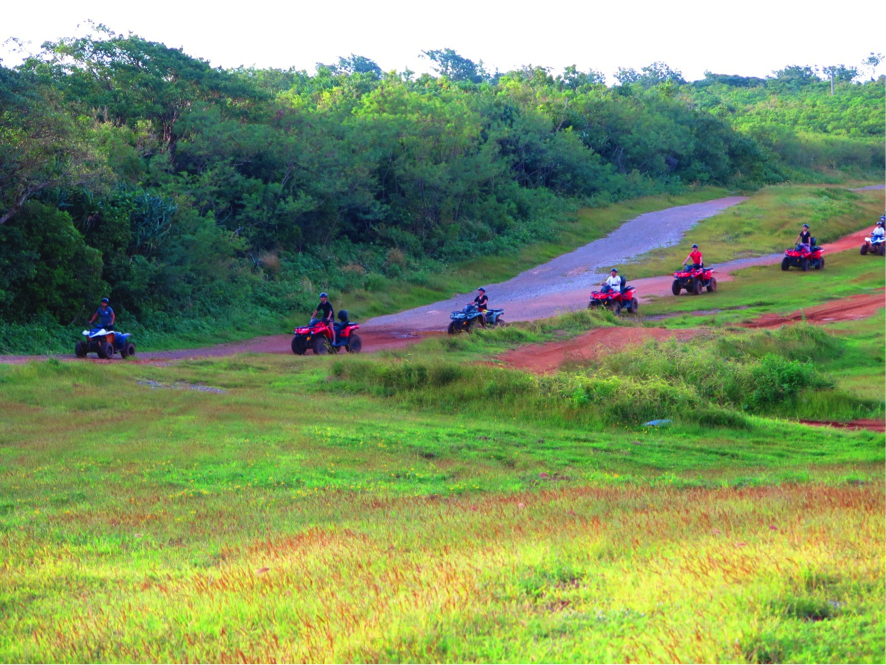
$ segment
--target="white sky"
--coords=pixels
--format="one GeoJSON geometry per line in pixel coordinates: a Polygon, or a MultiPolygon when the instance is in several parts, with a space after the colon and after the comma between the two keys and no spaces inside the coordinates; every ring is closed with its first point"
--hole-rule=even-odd
{"type": "MultiPolygon", "coordinates": [[[[13,36],[29,43],[35,52],[43,41],[83,34],[86,20],[104,24],[119,33],[132,32],[225,67],[249,66],[305,69],[312,73],[316,62],[332,63],[352,53],[373,59],[385,70],[429,71],[429,62],[418,55],[423,50],[450,48],[475,61],[483,60],[488,70],[506,71],[529,64],[553,67],[556,74],[569,64],[596,69],[611,77],[619,66],[639,68],[658,59],[681,71],[687,80],[702,78],[704,71],[762,77],[789,64],[845,64],[856,67],[871,51],[886,50],[883,38],[886,3],[740,0],[721,2],[692,0],[549,2],[455,0],[433,3],[398,0],[361,0],[268,2],[261,0],[231,3],[158,0],[93,3],[47,0],[38,3],[6,0],[0,14],[0,43],[13,36]]],[[[6,66],[17,65],[22,58],[0,46],[0,57],[6,66]]]]}

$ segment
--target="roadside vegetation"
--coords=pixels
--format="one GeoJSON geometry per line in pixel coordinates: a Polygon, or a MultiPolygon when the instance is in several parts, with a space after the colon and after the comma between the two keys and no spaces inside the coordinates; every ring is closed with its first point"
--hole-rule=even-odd
{"type": "Polygon", "coordinates": [[[0,68],[0,268],[0,318],[4,351],[32,352],[67,347],[101,296],[109,296],[120,319],[148,345],[211,343],[285,328],[292,313],[309,311],[321,289],[363,317],[401,307],[388,293],[402,291],[410,303],[474,286],[474,269],[455,279],[449,274],[468,263],[487,265],[489,278],[504,276],[531,258],[591,240],[612,228],[622,213],[606,206],[645,197],[705,198],[717,188],[746,191],[785,181],[882,181],[883,82],[865,81],[864,71],[843,66],[832,87],[809,68],[787,67],[765,80],[713,75],[691,83],[662,63],[617,73],[619,84],[608,88],[601,73],[568,68],[558,75],[542,67],[494,73],[448,49],[427,52],[436,75],[383,72],[368,58],[353,55],[309,72],[288,70],[214,69],[198,58],[133,35],[121,36],[98,26],[91,36],[49,42],[20,68],[0,68]]]}

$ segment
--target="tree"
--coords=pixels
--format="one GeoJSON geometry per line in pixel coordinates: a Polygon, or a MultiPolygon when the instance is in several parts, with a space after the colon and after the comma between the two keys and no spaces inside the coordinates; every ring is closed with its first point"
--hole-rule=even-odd
{"type": "Polygon", "coordinates": [[[29,72],[18,72],[0,67],[0,165],[0,226],[19,213],[30,198],[47,189],[78,184],[110,175],[103,167],[101,158],[96,155],[91,144],[88,129],[79,123],[65,108],[58,94],[48,86],[43,85],[29,72]]]}
{"type": "Polygon", "coordinates": [[[475,63],[469,59],[462,57],[452,49],[446,48],[441,50],[422,51],[421,55],[431,60],[434,64],[434,68],[440,76],[445,76],[453,81],[465,81],[473,83],[479,83],[493,79],[484,68],[482,61],[475,63]]]}
{"type": "Polygon", "coordinates": [[[374,61],[368,58],[352,54],[347,58],[339,57],[339,62],[335,65],[325,65],[321,63],[317,63],[318,70],[322,67],[327,69],[334,74],[342,74],[346,75],[363,74],[377,80],[382,76],[382,70],[374,61]]]}
{"type": "Polygon", "coordinates": [[[821,71],[830,80],[830,93],[833,97],[835,90],[835,82],[844,82],[848,83],[858,76],[858,69],[840,64],[821,67],[821,71]]]}

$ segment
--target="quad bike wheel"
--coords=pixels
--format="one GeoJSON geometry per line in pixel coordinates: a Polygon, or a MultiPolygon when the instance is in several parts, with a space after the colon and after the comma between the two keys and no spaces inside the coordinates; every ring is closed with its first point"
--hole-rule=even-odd
{"type": "Polygon", "coordinates": [[[297,336],[293,338],[291,345],[291,349],[294,354],[300,356],[305,354],[308,348],[307,342],[305,338],[301,336],[297,336]]]}
{"type": "Polygon", "coordinates": [[[477,329],[483,327],[480,317],[476,317],[468,323],[467,330],[468,333],[473,333],[477,329]]]}
{"type": "Polygon", "coordinates": [[[866,243],[861,246],[860,250],[860,254],[865,256],[868,252],[868,247],[866,243]]]}
{"type": "Polygon", "coordinates": [[[97,354],[100,359],[106,359],[108,356],[106,347],[109,347],[110,345],[103,342],[97,342],[96,350],[97,354]]]}
{"type": "Polygon", "coordinates": [[[351,333],[349,338],[349,342],[346,348],[349,353],[360,353],[362,346],[362,341],[360,337],[355,333],[351,333]]]}
{"type": "Polygon", "coordinates": [[[588,305],[588,309],[591,310],[597,309],[600,307],[599,302],[595,300],[591,300],[588,305]]]}
{"type": "Polygon", "coordinates": [[[449,325],[447,329],[448,334],[450,335],[454,335],[458,333],[459,332],[458,327],[457,327],[455,322],[454,321],[449,324],[449,325]]]}
{"type": "Polygon", "coordinates": [[[702,279],[697,279],[693,281],[692,288],[691,292],[695,295],[701,295],[704,289],[702,279]]]}
{"type": "Polygon", "coordinates": [[[499,327],[503,328],[508,326],[507,322],[502,318],[504,317],[500,317],[496,320],[495,327],[499,327]]]}
{"type": "Polygon", "coordinates": [[[103,358],[112,359],[115,353],[113,345],[110,343],[106,342],[104,343],[100,343],[99,348],[101,350],[103,350],[103,354],[100,350],[99,356],[103,358]]]}
{"type": "Polygon", "coordinates": [[[87,354],[87,347],[86,342],[80,341],[75,344],[75,356],[79,358],[84,358],[87,354]]]}
{"type": "Polygon", "coordinates": [[[781,263],[781,269],[782,271],[786,271],[789,269],[790,265],[790,261],[788,257],[784,257],[781,263]]]}
{"type": "Polygon", "coordinates": [[[136,352],[136,348],[134,344],[130,342],[125,345],[125,347],[126,355],[129,357],[134,356],[136,352]]]}
{"type": "Polygon", "coordinates": [[[631,314],[636,314],[638,310],[639,306],[638,300],[636,298],[632,298],[629,310],[631,314]]]}
{"type": "Polygon", "coordinates": [[[810,268],[810,263],[809,259],[802,259],[801,264],[801,269],[803,272],[807,272],[810,268]]]}
{"type": "Polygon", "coordinates": [[[127,347],[125,344],[120,348],[119,352],[121,356],[121,358],[125,359],[128,355],[127,347]]]}
{"type": "Polygon", "coordinates": [[[717,288],[717,279],[712,277],[710,281],[708,286],[706,287],[708,292],[716,292],[717,288]]]}
{"type": "Polygon", "coordinates": [[[679,280],[675,279],[672,283],[672,293],[674,296],[678,296],[680,294],[681,288],[679,280]]]}
{"type": "Polygon", "coordinates": [[[620,316],[622,307],[621,308],[621,303],[617,302],[612,302],[610,306],[610,309],[615,316],[620,316]]]}
{"type": "Polygon", "coordinates": [[[329,346],[326,338],[321,335],[317,335],[319,336],[314,337],[313,344],[313,351],[315,355],[326,355],[329,351],[329,346]]]}

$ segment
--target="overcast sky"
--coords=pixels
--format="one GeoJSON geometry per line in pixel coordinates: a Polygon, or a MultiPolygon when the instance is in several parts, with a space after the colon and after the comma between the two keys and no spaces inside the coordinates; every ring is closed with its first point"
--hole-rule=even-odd
{"type": "MultiPolygon", "coordinates": [[[[271,2],[254,0],[230,6],[223,3],[159,0],[143,2],[89,3],[72,1],[8,2],[0,16],[0,42],[12,37],[27,41],[35,52],[42,42],[84,33],[86,20],[102,23],[119,33],[133,32],[224,67],[249,66],[305,69],[312,73],[317,62],[332,63],[352,53],[373,59],[385,70],[429,71],[429,62],[418,55],[423,50],[450,48],[475,61],[483,60],[487,69],[505,71],[530,64],[549,66],[557,73],[570,64],[601,71],[609,77],[620,67],[639,67],[662,60],[691,80],[703,77],[705,71],[761,77],[790,64],[845,64],[855,66],[873,50],[883,50],[884,2],[821,3],[768,0],[725,2],[682,0],[647,2],[487,2],[483,0],[449,0],[432,4],[399,0],[360,0],[271,2]]],[[[3,64],[13,67],[22,57],[0,47],[3,64]]]]}

